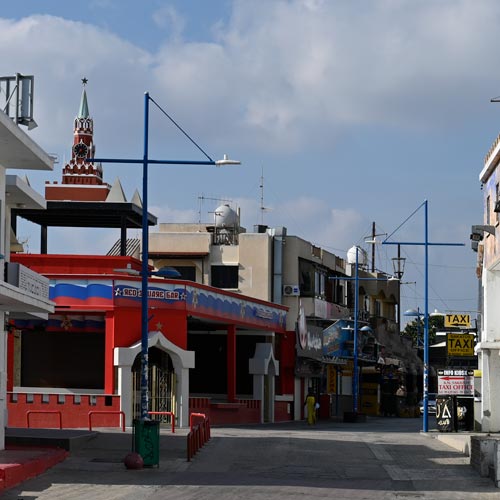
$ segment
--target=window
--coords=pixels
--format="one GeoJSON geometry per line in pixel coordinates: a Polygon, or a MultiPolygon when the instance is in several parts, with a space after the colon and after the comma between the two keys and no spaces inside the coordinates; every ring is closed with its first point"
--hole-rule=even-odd
{"type": "Polygon", "coordinates": [[[176,265],[172,266],[179,272],[181,276],[179,279],[187,280],[191,281],[196,282],[196,267],[194,266],[174,266],[176,265]]]}
{"type": "Polygon", "coordinates": [[[233,266],[229,265],[213,265],[211,268],[211,285],[218,288],[238,289],[239,282],[238,277],[238,266],[236,265],[233,266]]]}
{"type": "MultiPolygon", "coordinates": [[[[500,197],[500,184],[498,183],[496,184],[495,197],[495,208],[499,201],[500,197]]],[[[497,212],[496,215],[496,222],[499,222],[500,220],[500,213],[497,212]]]]}
{"type": "Polygon", "coordinates": [[[314,296],[315,288],[315,272],[314,265],[310,262],[299,258],[299,280],[300,292],[302,296],[310,297],[314,296]]]}
{"type": "Polygon", "coordinates": [[[329,275],[332,277],[330,278],[325,276],[325,298],[327,302],[329,302],[341,305],[346,305],[345,289],[346,285],[345,281],[337,279],[331,279],[331,278],[336,277],[342,277],[336,273],[329,275]]]}
{"type": "Polygon", "coordinates": [[[490,200],[490,196],[487,196],[486,203],[486,225],[489,225],[490,223],[490,204],[491,204],[490,200]]]}

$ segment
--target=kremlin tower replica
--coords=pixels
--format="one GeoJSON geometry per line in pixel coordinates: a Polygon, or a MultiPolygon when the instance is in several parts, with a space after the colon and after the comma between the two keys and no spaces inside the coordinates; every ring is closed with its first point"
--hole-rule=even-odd
{"type": "Polygon", "coordinates": [[[103,173],[101,164],[95,164],[87,159],[95,157],[95,146],[93,140],[93,119],[90,117],[85,87],[88,79],[82,78],[83,90],[78,114],[74,121],[74,136],[71,159],[62,170],[62,184],[47,182],[45,188],[45,199],[49,201],[74,201],[101,202],[106,200],[112,187],[103,181],[103,173]]]}

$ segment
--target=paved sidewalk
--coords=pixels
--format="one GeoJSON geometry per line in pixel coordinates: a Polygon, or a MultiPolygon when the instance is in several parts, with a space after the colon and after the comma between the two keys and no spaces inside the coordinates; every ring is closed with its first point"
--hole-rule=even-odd
{"type": "Polygon", "coordinates": [[[212,440],[188,463],[185,454],[186,430],[178,429],[174,435],[162,430],[159,467],[136,471],[126,470],[121,460],[130,449],[131,435],[118,432],[104,432],[71,454],[69,458],[42,475],[7,491],[2,498],[9,500],[79,499],[84,500],[135,499],[148,500],[171,499],[233,500],[240,498],[247,500],[261,499],[328,498],[356,500],[363,499],[410,499],[454,500],[499,499],[500,493],[489,479],[479,477],[470,466],[468,457],[428,434],[420,433],[421,419],[369,418],[366,423],[319,422],[316,427],[309,427],[303,422],[291,422],[282,424],[212,428],[212,440]]]}

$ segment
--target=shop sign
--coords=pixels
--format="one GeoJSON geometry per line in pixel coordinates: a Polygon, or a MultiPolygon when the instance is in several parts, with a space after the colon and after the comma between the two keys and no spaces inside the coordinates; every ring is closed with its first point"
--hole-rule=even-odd
{"type": "Polygon", "coordinates": [[[333,365],[328,365],[327,368],[327,392],[331,394],[336,394],[337,392],[337,376],[338,378],[337,368],[333,365]]]}
{"type": "Polygon", "coordinates": [[[5,264],[6,281],[10,284],[26,292],[43,299],[49,299],[49,279],[18,263],[9,263],[11,262],[5,264]]]}
{"type": "Polygon", "coordinates": [[[474,395],[474,370],[456,369],[447,369],[443,370],[438,370],[438,395],[461,395],[470,396],[474,395]]]}
{"type": "Polygon", "coordinates": [[[474,356],[474,335],[470,334],[452,333],[447,333],[447,350],[448,356],[474,356]]]}
{"type": "Polygon", "coordinates": [[[305,325],[305,331],[298,332],[297,353],[300,356],[321,360],[323,355],[323,347],[322,343],[323,333],[323,328],[311,325],[305,325]]]}
{"type": "Polygon", "coordinates": [[[445,314],[445,327],[457,327],[470,328],[471,324],[471,319],[470,314],[464,314],[458,313],[460,314],[445,314]]]}
{"type": "Polygon", "coordinates": [[[321,361],[323,354],[323,328],[316,326],[307,324],[304,308],[301,300],[299,303],[299,314],[296,328],[297,344],[297,355],[303,357],[307,357],[321,361]]]}

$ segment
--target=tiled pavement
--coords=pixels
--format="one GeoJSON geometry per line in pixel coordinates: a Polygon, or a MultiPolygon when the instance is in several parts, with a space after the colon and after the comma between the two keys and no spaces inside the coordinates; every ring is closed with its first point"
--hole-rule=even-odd
{"type": "Polygon", "coordinates": [[[298,497],[348,499],[406,499],[410,498],[467,500],[500,498],[500,492],[489,479],[480,478],[470,466],[468,457],[429,435],[419,432],[421,421],[417,419],[397,419],[373,418],[364,423],[319,422],[313,429],[300,422],[273,425],[212,428],[212,440],[188,463],[185,457],[185,431],[180,430],[174,435],[161,431],[160,467],[135,471],[126,470],[121,460],[130,449],[131,435],[117,432],[103,433],[74,452],[64,461],[43,474],[5,492],[3,498],[7,500],[84,499],[139,499],[143,500],[170,499],[293,499],[298,497]]]}

